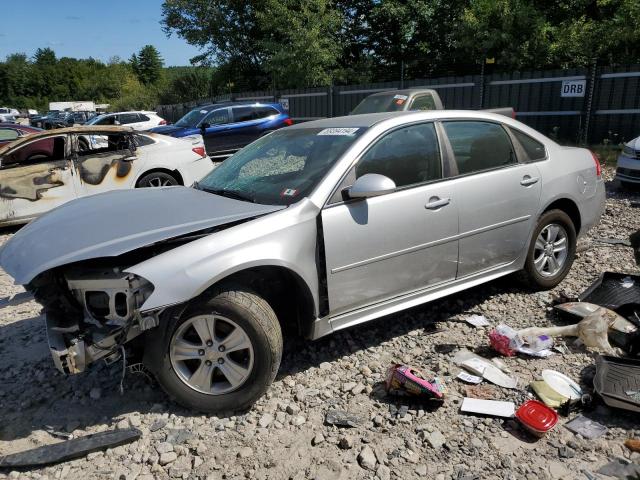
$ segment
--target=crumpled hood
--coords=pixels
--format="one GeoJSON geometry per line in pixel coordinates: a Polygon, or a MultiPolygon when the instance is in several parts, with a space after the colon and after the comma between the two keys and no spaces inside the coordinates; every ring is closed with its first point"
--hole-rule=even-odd
{"type": "Polygon", "coordinates": [[[170,136],[179,137],[195,134],[201,132],[196,128],[181,127],[174,125],[166,125],[162,126],[155,127],[149,130],[149,132],[162,134],[170,136]]]}
{"type": "Polygon", "coordinates": [[[114,191],[74,200],[50,211],[19,230],[0,250],[0,266],[13,277],[18,284],[27,284],[37,275],[52,268],[70,263],[93,258],[116,256],[157,242],[193,232],[280,210],[284,206],[260,205],[228,198],[185,187],[166,187],[114,191]]]}

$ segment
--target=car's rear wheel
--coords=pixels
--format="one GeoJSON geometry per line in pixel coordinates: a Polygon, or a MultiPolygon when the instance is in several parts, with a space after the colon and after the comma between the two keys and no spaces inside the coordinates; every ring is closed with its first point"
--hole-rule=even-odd
{"type": "Polygon", "coordinates": [[[576,236],[575,227],[570,217],[564,212],[560,210],[550,210],[541,216],[533,233],[526,259],[524,271],[526,279],[531,286],[538,289],[551,289],[558,285],[568,273],[574,260],[576,247],[576,236]]]}
{"type": "Polygon", "coordinates": [[[282,353],[282,335],[279,323],[273,310],[265,300],[253,292],[242,287],[229,285],[218,288],[205,297],[195,301],[180,316],[171,318],[166,328],[151,331],[146,343],[146,362],[166,392],[179,403],[189,408],[205,412],[216,412],[246,409],[252,405],[267,389],[274,379],[280,364],[282,353]]]}
{"type": "Polygon", "coordinates": [[[161,187],[168,186],[179,185],[178,180],[172,175],[168,173],[164,172],[153,172],[143,176],[137,183],[137,187],[141,188],[156,187],[161,187]]]}

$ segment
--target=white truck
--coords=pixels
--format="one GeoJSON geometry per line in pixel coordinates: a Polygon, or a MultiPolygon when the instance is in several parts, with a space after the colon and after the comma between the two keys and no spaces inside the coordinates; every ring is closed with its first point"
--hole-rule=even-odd
{"type": "Polygon", "coordinates": [[[96,107],[94,101],[69,101],[65,102],[49,102],[49,111],[70,111],[74,112],[79,111],[90,112],[96,111],[96,107]]]}

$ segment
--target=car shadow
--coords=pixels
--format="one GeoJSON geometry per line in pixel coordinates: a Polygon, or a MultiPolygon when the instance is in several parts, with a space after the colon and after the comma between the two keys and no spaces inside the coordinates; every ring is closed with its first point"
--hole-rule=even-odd
{"type": "MultiPolygon", "coordinates": [[[[148,375],[131,358],[122,381],[122,359],[109,366],[100,361],[82,374],[66,377],[55,368],[49,354],[43,316],[37,316],[0,326],[0,410],[4,419],[0,424],[0,453],[3,449],[3,442],[29,437],[34,431],[51,429],[57,431],[70,432],[96,426],[111,428],[125,414],[159,412],[173,414],[184,417],[197,416],[201,414],[183,408],[172,401],[148,375]],[[120,391],[121,380],[124,394],[120,391]]],[[[338,332],[314,342],[294,337],[286,338],[282,364],[277,380],[283,380],[297,373],[380,344],[418,329],[423,334],[433,333],[436,323],[465,312],[473,312],[477,306],[496,294],[523,292],[510,278],[499,280],[408,310],[338,332]]],[[[243,412],[230,412],[213,418],[223,418],[243,412]]],[[[398,398],[388,401],[398,403],[398,398]]]]}

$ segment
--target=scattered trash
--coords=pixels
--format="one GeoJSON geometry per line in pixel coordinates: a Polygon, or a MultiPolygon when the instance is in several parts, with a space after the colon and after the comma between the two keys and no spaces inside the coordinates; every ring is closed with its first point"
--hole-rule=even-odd
{"type": "Polygon", "coordinates": [[[128,429],[126,430],[114,430],[92,434],[50,445],[46,445],[29,450],[5,456],[0,458],[0,468],[16,468],[42,466],[66,461],[82,457],[90,453],[131,443],[139,439],[142,433],[136,429],[128,429]]]}
{"type": "Polygon", "coordinates": [[[552,408],[557,408],[561,406],[570,400],[569,398],[562,395],[557,392],[550,387],[546,382],[542,380],[538,380],[530,383],[530,387],[542,402],[546,405],[552,408]]]}
{"type": "Polygon", "coordinates": [[[489,326],[491,324],[490,323],[487,319],[487,318],[482,315],[472,315],[464,319],[466,322],[478,328],[481,327],[489,326]]]}
{"type": "Polygon", "coordinates": [[[155,420],[149,428],[151,432],[154,432],[159,430],[163,428],[167,425],[168,421],[167,419],[161,418],[156,420],[155,420]]]}
{"type": "Polygon", "coordinates": [[[386,381],[385,386],[388,393],[397,394],[407,394],[417,396],[423,396],[428,398],[442,400],[444,397],[444,387],[437,377],[431,381],[426,380],[426,376],[418,369],[406,365],[396,364],[390,367],[387,371],[386,381]]]}
{"type": "Polygon", "coordinates": [[[329,425],[333,425],[341,427],[356,427],[363,423],[364,421],[360,416],[341,410],[334,409],[327,412],[325,416],[325,423],[329,425]]]}
{"type": "Polygon", "coordinates": [[[583,437],[589,439],[594,439],[601,436],[607,432],[607,427],[582,415],[578,415],[578,416],[564,425],[567,429],[576,434],[579,434],[583,437]]]}
{"type": "Polygon", "coordinates": [[[635,281],[630,276],[626,276],[628,277],[623,278],[620,285],[621,285],[622,288],[630,288],[634,286],[635,285],[635,281]]]}
{"type": "Polygon", "coordinates": [[[577,322],[587,316],[598,310],[601,306],[592,303],[580,301],[578,302],[568,302],[556,305],[554,307],[562,316],[571,321],[577,322]]]}
{"type": "Polygon", "coordinates": [[[533,327],[521,330],[517,333],[523,337],[546,335],[551,337],[556,336],[570,336],[577,337],[584,343],[585,347],[598,351],[613,352],[613,348],[609,342],[608,333],[610,329],[622,330],[626,333],[631,333],[637,330],[635,326],[625,319],[613,311],[606,308],[600,307],[599,309],[586,316],[578,323],[573,325],[558,327],[533,327]]]}
{"type": "Polygon", "coordinates": [[[493,330],[489,334],[490,343],[493,349],[506,356],[514,356],[518,348],[522,347],[524,343],[521,337],[519,336],[517,331],[503,324],[500,324],[493,330]]]}
{"type": "Polygon", "coordinates": [[[640,464],[634,463],[630,463],[624,459],[617,459],[606,464],[596,471],[597,473],[617,478],[621,480],[626,480],[630,478],[637,478],[640,474],[640,464]]]}
{"type": "Polygon", "coordinates": [[[529,349],[533,352],[538,353],[544,350],[548,350],[553,347],[553,339],[546,335],[541,335],[535,336],[525,337],[524,340],[528,345],[528,349],[529,349]]]}
{"type": "Polygon", "coordinates": [[[457,378],[468,383],[477,384],[481,383],[484,379],[480,376],[477,376],[469,374],[465,372],[461,371],[457,376],[457,378]]]}
{"type": "Polygon", "coordinates": [[[640,360],[626,359],[608,356],[599,356],[596,360],[596,373],[594,379],[594,389],[602,398],[606,404],[612,407],[624,409],[637,412],[640,412],[640,397],[637,396],[637,392],[640,391],[640,360]]]}
{"type": "Polygon", "coordinates": [[[490,400],[496,397],[497,393],[498,393],[495,387],[488,385],[468,385],[464,387],[466,397],[490,400]]]}
{"type": "Polygon", "coordinates": [[[472,413],[510,418],[514,416],[515,412],[515,404],[511,402],[488,400],[465,397],[463,400],[461,407],[461,411],[465,413],[472,413]]]}
{"type": "Polygon", "coordinates": [[[581,399],[583,393],[579,385],[569,377],[554,370],[546,369],[542,371],[542,380],[548,385],[551,390],[564,397],[568,398],[572,401],[577,401],[581,399]]]}
{"type": "Polygon", "coordinates": [[[603,272],[599,278],[578,297],[579,302],[587,302],[601,306],[616,311],[625,305],[636,304],[640,304],[640,276],[636,275],[630,275],[626,273],[610,272],[603,272]],[[621,288],[624,278],[632,279],[634,284],[627,288],[621,288]]]}
{"type": "Polygon", "coordinates": [[[460,350],[454,357],[454,363],[464,368],[475,375],[481,376],[488,381],[504,388],[512,389],[517,388],[518,380],[509,376],[489,360],[479,356],[467,350],[460,350]]]}
{"type": "Polygon", "coordinates": [[[491,361],[494,365],[504,372],[506,373],[510,373],[510,369],[508,367],[501,359],[497,358],[492,358],[491,361]]]}
{"type": "Polygon", "coordinates": [[[553,409],[538,401],[534,400],[529,400],[519,407],[515,414],[516,417],[520,422],[528,431],[536,436],[540,437],[544,436],[547,432],[554,428],[558,421],[558,415],[553,409]]]}
{"type": "Polygon", "coordinates": [[[640,439],[627,439],[624,443],[625,446],[631,451],[640,453],[640,439]]]}
{"type": "Polygon", "coordinates": [[[67,440],[73,438],[73,435],[70,433],[63,432],[55,430],[53,427],[49,426],[45,426],[44,430],[50,435],[58,438],[67,439],[67,440]]]}

